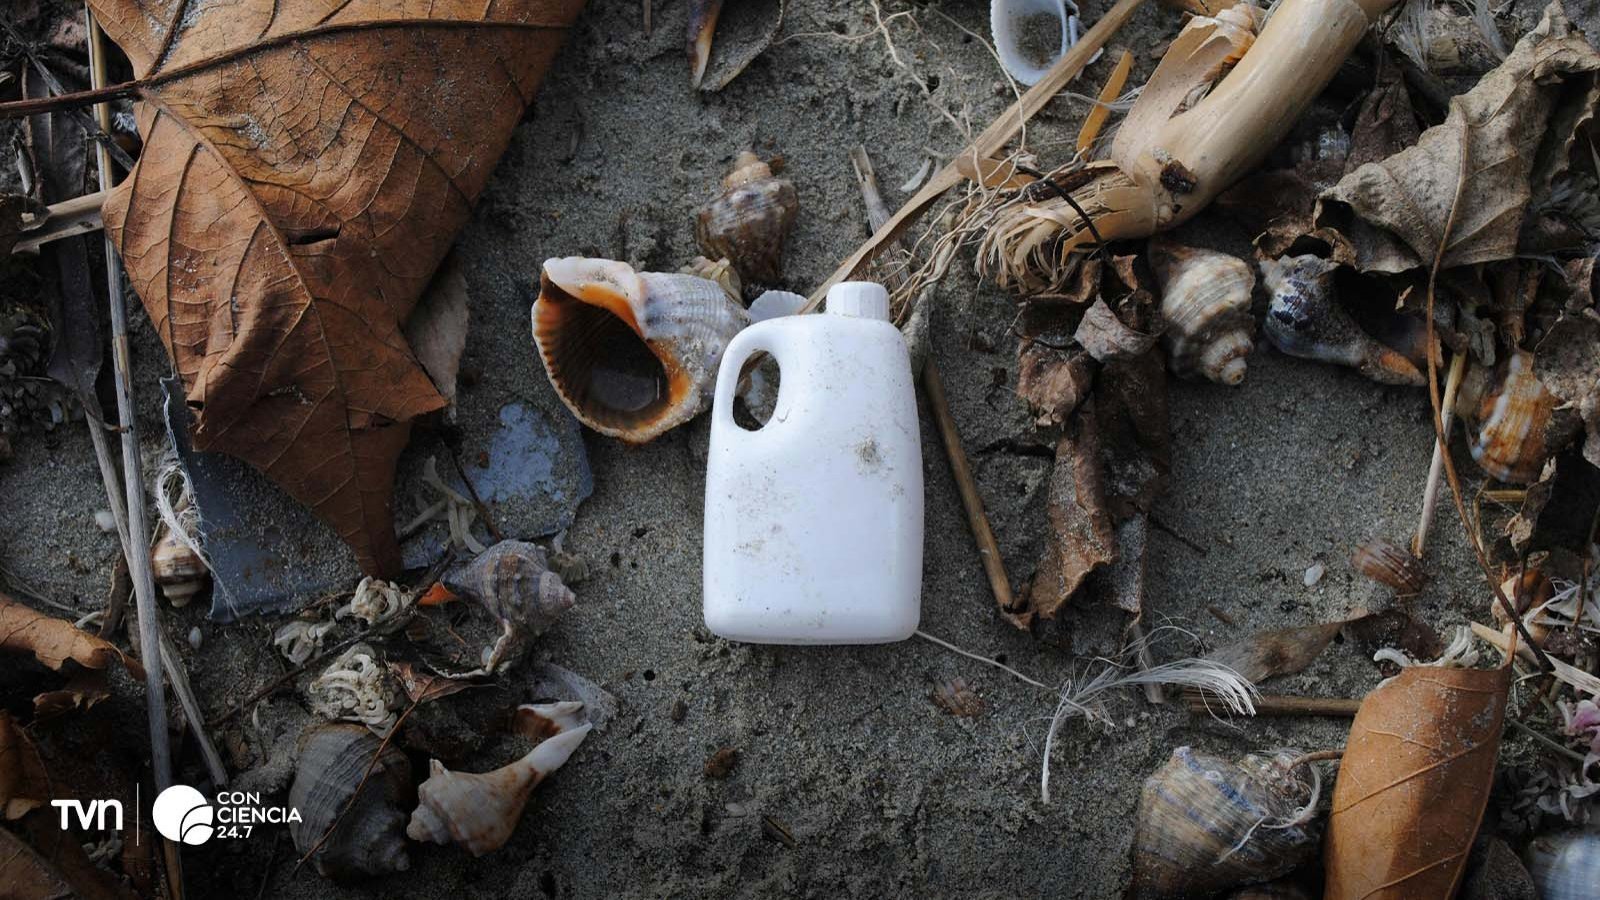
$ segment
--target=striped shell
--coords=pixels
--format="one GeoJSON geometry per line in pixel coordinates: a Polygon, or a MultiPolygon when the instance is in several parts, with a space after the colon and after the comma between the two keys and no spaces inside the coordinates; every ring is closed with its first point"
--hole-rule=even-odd
{"type": "Polygon", "coordinates": [[[552,385],[579,420],[596,431],[634,443],[644,443],[693,418],[708,406],[721,356],[729,340],[749,322],[748,314],[713,281],[682,274],[638,273],[622,262],[573,257],[545,261],[540,293],[532,312],[534,337],[552,385]]]}
{"type": "Polygon", "coordinates": [[[1516,349],[1491,371],[1476,366],[1464,381],[1457,401],[1463,415],[1476,423],[1478,431],[1469,444],[1472,457],[1483,471],[1502,482],[1517,484],[1537,482],[1551,449],[1547,443],[1547,430],[1560,400],[1547,390],[1535,373],[1533,353],[1516,349]]]}
{"type": "Polygon", "coordinates": [[[1217,383],[1235,386],[1243,381],[1246,371],[1246,358],[1253,348],[1254,322],[1250,309],[1255,277],[1249,263],[1226,254],[1155,239],[1150,243],[1150,261],[1162,290],[1160,312],[1166,324],[1164,337],[1173,371],[1182,376],[1201,375],[1217,383]]]}
{"type": "Polygon", "coordinates": [[[1524,852],[1524,859],[1542,900],[1594,900],[1600,896],[1600,832],[1570,830],[1535,838],[1524,852]]]}
{"type": "Polygon", "coordinates": [[[361,725],[338,723],[311,726],[301,736],[295,780],[288,795],[288,805],[299,812],[302,820],[290,823],[291,838],[302,856],[313,848],[337,819],[337,825],[312,858],[320,874],[338,881],[347,882],[409,869],[404,830],[414,799],[410,762],[394,744],[385,745],[361,725]]]}
{"type": "Polygon", "coordinates": [[[1408,596],[1418,594],[1426,584],[1428,576],[1420,561],[1407,549],[1379,538],[1370,538],[1358,544],[1351,558],[1351,564],[1360,574],[1393,590],[1400,596],[1408,596]]]}
{"type": "Polygon", "coordinates": [[[1133,852],[1133,884],[1130,896],[1139,900],[1213,895],[1229,888],[1271,880],[1286,874],[1317,853],[1322,826],[1306,808],[1312,801],[1315,789],[1286,768],[1293,754],[1281,753],[1274,758],[1248,754],[1236,763],[1186,747],[1178,747],[1164,765],[1146,780],[1140,796],[1133,852]]]}
{"type": "Polygon", "coordinates": [[[724,179],[721,192],[696,211],[696,238],[705,255],[711,259],[728,258],[748,288],[774,285],[781,279],[784,244],[798,210],[798,197],[792,182],[774,175],[768,165],[751,152],[742,150],[736,157],[732,170],[724,179]]]}
{"type": "Polygon", "coordinates": [[[477,601],[503,624],[501,636],[491,647],[483,648],[482,665],[491,671],[520,657],[529,639],[544,633],[562,613],[574,605],[575,595],[549,566],[546,550],[536,544],[508,540],[497,543],[470,561],[447,571],[441,580],[448,589],[477,601]]]}

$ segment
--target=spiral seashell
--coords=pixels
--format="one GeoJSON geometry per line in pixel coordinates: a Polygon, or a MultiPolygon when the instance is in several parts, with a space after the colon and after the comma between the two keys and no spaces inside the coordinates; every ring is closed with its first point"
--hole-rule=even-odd
{"type": "Polygon", "coordinates": [[[534,543],[516,541],[501,541],[470,561],[447,572],[440,580],[452,591],[475,600],[503,624],[501,636],[492,647],[484,648],[483,668],[493,671],[503,662],[511,661],[518,657],[527,640],[543,634],[561,614],[574,605],[576,596],[550,567],[546,551],[534,543]]]}
{"type": "Polygon", "coordinates": [[[1400,596],[1408,596],[1418,594],[1426,584],[1429,576],[1420,561],[1407,549],[1379,538],[1370,538],[1358,544],[1351,557],[1351,564],[1360,574],[1393,590],[1400,596]]]}
{"type": "Polygon", "coordinates": [[[1354,367],[1370,379],[1386,384],[1425,385],[1425,379],[1416,366],[1399,353],[1364,333],[1337,301],[1334,279],[1338,264],[1312,255],[1260,261],[1263,281],[1272,298],[1263,328],[1267,336],[1280,351],[1292,356],[1354,367]]]}
{"type": "Polygon", "coordinates": [[[173,607],[187,606],[207,584],[210,574],[202,557],[191,547],[182,541],[170,529],[164,529],[151,551],[151,566],[154,580],[173,607]]]}
{"type": "Polygon", "coordinates": [[[303,855],[322,842],[312,859],[319,873],[338,881],[350,881],[407,870],[410,864],[403,832],[414,797],[410,764],[404,753],[392,745],[385,746],[363,726],[337,723],[312,726],[300,738],[296,776],[288,796],[288,805],[299,812],[300,821],[288,823],[296,849],[303,855]]]}
{"type": "Polygon", "coordinates": [[[1133,884],[1130,896],[1139,900],[1210,896],[1228,888],[1279,878],[1317,853],[1322,827],[1314,818],[1318,787],[1299,778],[1288,766],[1294,755],[1284,751],[1272,758],[1250,754],[1235,763],[1184,746],[1175,750],[1169,760],[1145,781],[1139,801],[1133,852],[1133,884]]]}
{"type": "Polygon", "coordinates": [[[1472,456],[1482,470],[1499,481],[1514,484],[1531,484],[1539,479],[1545,462],[1555,448],[1550,445],[1550,428],[1555,411],[1561,401],[1546,388],[1535,372],[1533,353],[1516,349],[1491,370],[1475,365],[1469,368],[1458,394],[1457,408],[1465,419],[1476,424],[1478,432],[1469,445],[1472,456]]]}
{"type": "Polygon", "coordinates": [[[1253,347],[1254,322],[1250,309],[1255,277],[1249,263],[1224,253],[1186,246],[1157,238],[1150,242],[1150,261],[1161,289],[1160,313],[1166,324],[1164,337],[1173,371],[1184,376],[1199,374],[1215,382],[1235,386],[1243,382],[1246,372],[1246,359],[1253,347]]]}
{"type": "Polygon", "coordinates": [[[1592,900],[1600,895],[1600,832],[1569,830],[1534,838],[1523,853],[1527,868],[1543,900],[1592,900]]]}
{"type": "Polygon", "coordinates": [[[579,723],[582,703],[567,702],[520,708],[551,721],[559,730],[522,758],[502,768],[482,774],[449,771],[436,759],[430,761],[430,777],[419,787],[419,802],[405,833],[415,840],[458,844],[477,857],[502,847],[513,833],[533,788],[565,763],[593,726],[579,723]]]}
{"type": "Polygon", "coordinates": [[[696,239],[709,259],[728,258],[743,280],[748,296],[752,286],[772,285],[780,281],[784,244],[798,210],[798,197],[792,182],[774,175],[768,164],[749,151],[741,151],[736,157],[732,171],[723,179],[723,191],[696,211],[696,239]]]}
{"type": "Polygon", "coordinates": [[[533,333],[548,375],[559,396],[580,421],[596,431],[634,443],[646,442],[694,417],[708,406],[719,362],[728,341],[749,322],[748,314],[713,282],[684,274],[639,273],[623,262],[571,257],[545,261],[540,294],[533,308],[533,333]]]}

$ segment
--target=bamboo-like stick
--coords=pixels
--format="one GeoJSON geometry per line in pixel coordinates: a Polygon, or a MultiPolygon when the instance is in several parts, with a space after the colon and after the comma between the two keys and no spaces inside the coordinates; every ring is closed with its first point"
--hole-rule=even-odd
{"type": "Polygon", "coordinates": [[[1120,96],[1130,74],[1134,56],[1130,51],[1124,50],[1112,72],[1103,86],[1096,103],[1088,112],[1077,136],[1076,148],[1080,154],[1085,153],[1091,149],[1110,114],[1109,105],[1120,96]]]}
{"type": "MultiPolygon", "coordinates": [[[[1288,695],[1261,694],[1252,699],[1257,716],[1317,716],[1343,718],[1350,718],[1355,716],[1361,704],[1360,700],[1345,698],[1317,698],[1288,695]]],[[[1183,690],[1183,701],[1193,713],[1211,713],[1222,706],[1221,701],[1197,689],[1190,688],[1183,690]]]]}
{"type": "Polygon", "coordinates": [[[930,357],[924,367],[921,379],[941,437],[972,533],[977,544],[979,555],[996,602],[1003,612],[1010,611],[1015,603],[1001,552],[987,517],[983,501],[962,445],[960,434],[949,409],[947,396],[936,365],[930,357]]]}
{"type": "Polygon", "coordinates": [[[29,220],[24,218],[24,228],[10,251],[14,254],[35,254],[43,244],[69,237],[89,233],[103,228],[101,209],[106,196],[105,192],[98,191],[80,197],[52,204],[48,208],[48,216],[43,223],[35,228],[26,227],[29,220]]]}
{"type": "Polygon", "coordinates": [[[1454,355],[1448,372],[1442,410],[1443,437],[1436,437],[1424,494],[1420,521],[1411,545],[1411,554],[1420,560],[1423,555],[1429,530],[1436,513],[1438,497],[1443,474],[1444,454],[1448,452],[1448,442],[1452,431],[1457,396],[1464,371],[1467,354],[1463,352],[1454,355]]]}
{"type": "Polygon", "coordinates": [[[945,192],[963,179],[958,163],[959,158],[970,157],[975,161],[994,156],[1051,99],[1083,70],[1098,52],[1146,0],[1117,0],[1114,6],[1070,48],[1045,76],[982,132],[972,143],[941,169],[881,227],[840,265],[812,294],[801,312],[811,312],[818,308],[833,285],[853,277],[865,264],[906,230],[945,192]]]}

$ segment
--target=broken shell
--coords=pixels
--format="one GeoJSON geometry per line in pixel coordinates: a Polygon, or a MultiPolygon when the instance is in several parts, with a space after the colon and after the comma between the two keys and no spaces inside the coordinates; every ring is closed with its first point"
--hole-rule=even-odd
{"type": "Polygon", "coordinates": [[[748,150],[737,155],[731,172],[724,178],[722,192],[696,211],[696,238],[705,255],[713,259],[728,258],[742,279],[747,292],[754,286],[770,286],[780,280],[784,244],[798,210],[798,198],[792,181],[774,175],[769,165],[748,150]]]}
{"type": "Polygon", "coordinates": [[[695,256],[687,265],[680,269],[681,273],[706,279],[717,283],[731,300],[742,303],[742,284],[739,274],[734,268],[731,261],[725,257],[715,261],[702,256],[695,256]]]}
{"type": "Polygon", "coordinates": [[[1429,576],[1420,561],[1407,549],[1379,538],[1370,538],[1358,544],[1351,557],[1351,564],[1360,574],[1393,590],[1400,596],[1409,596],[1419,593],[1426,584],[1429,576]]]}
{"type": "Polygon", "coordinates": [[[177,537],[172,531],[164,529],[162,535],[151,550],[151,564],[154,581],[160,587],[163,594],[174,607],[185,607],[206,585],[209,578],[209,572],[200,554],[177,537]]]}
{"type": "Polygon", "coordinates": [[[533,787],[565,763],[593,726],[579,723],[582,703],[566,702],[522,708],[551,721],[559,733],[545,740],[519,760],[491,772],[479,774],[449,771],[436,759],[430,761],[430,776],[419,788],[420,801],[405,831],[413,840],[458,844],[477,857],[502,847],[513,834],[533,787]]]}
{"type": "MultiPolygon", "coordinates": [[[[1539,615],[1527,616],[1531,611],[1538,610],[1554,596],[1555,588],[1550,578],[1536,568],[1531,567],[1521,574],[1513,573],[1500,584],[1500,591],[1516,610],[1518,614],[1524,616],[1524,625],[1532,639],[1542,645],[1550,632],[1550,624],[1539,615]]],[[[1491,615],[1508,638],[1515,628],[1497,596],[1490,596],[1491,615]]]]}
{"type": "Polygon", "coordinates": [[[1255,277],[1248,263],[1227,254],[1156,239],[1150,243],[1150,261],[1161,289],[1160,313],[1166,324],[1164,341],[1169,350],[1173,371],[1183,376],[1198,374],[1216,382],[1232,386],[1242,383],[1246,372],[1246,358],[1253,348],[1254,321],[1250,309],[1255,277]]]}
{"type": "Polygon", "coordinates": [[[689,0],[686,38],[692,87],[699,89],[710,58],[712,45],[717,23],[724,0],[689,0]]]}
{"type": "Polygon", "coordinates": [[[1267,336],[1277,348],[1288,355],[1354,367],[1369,378],[1385,384],[1425,385],[1421,371],[1401,354],[1366,334],[1337,302],[1334,280],[1338,264],[1310,254],[1260,262],[1264,284],[1272,297],[1263,327],[1267,336]]]}
{"type": "Polygon", "coordinates": [[[958,676],[937,681],[931,693],[931,698],[935,704],[953,716],[971,718],[976,718],[984,712],[984,702],[963,679],[958,676]]]}
{"type": "Polygon", "coordinates": [[[1315,817],[1320,783],[1304,781],[1288,768],[1294,754],[1283,750],[1272,758],[1250,754],[1235,763],[1184,746],[1177,748],[1167,762],[1145,781],[1139,801],[1133,852],[1133,883],[1131,896],[1140,900],[1211,895],[1231,887],[1274,879],[1292,870],[1317,852],[1322,827],[1315,817]]]}
{"type": "Polygon", "coordinates": [[[599,432],[635,443],[646,442],[694,417],[708,406],[721,356],[729,340],[749,322],[748,314],[713,282],[684,274],[639,273],[623,262],[573,257],[545,261],[540,293],[532,311],[534,336],[549,378],[563,401],[582,423],[599,432]]]}
{"type": "Polygon", "coordinates": [[[484,668],[491,671],[518,658],[526,640],[543,634],[561,614],[574,605],[576,596],[550,567],[546,551],[534,543],[516,541],[501,541],[467,563],[448,572],[440,579],[449,590],[477,601],[502,623],[502,634],[492,647],[485,648],[482,661],[484,668]]]}
{"type": "Polygon", "coordinates": [[[296,849],[303,855],[322,840],[313,859],[319,874],[345,882],[409,869],[404,833],[406,812],[414,803],[410,762],[397,747],[385,746],[364,727],[347,724],[322,724],[308,728],[301,738],[295,779],[288,796],[288,805],[301,816],[289,826],[296,849]]]}
{"type": "Polygon", "coordinates": [[[311,682],[307,689],[307,696],[313,711],[331,720],[346,720],[359,722],[380,736],[389,734],[398,720],[393,710],[397,702],[397,695],[387,673],[372,646],[358,642],[336,658],[323,674],[311,682]]]}
{"type": "Polygon", "coordinates": [[[1535,372],[1533,353],[1516,349],[1491,370],[1474,364],[1463,379],[1456,405],[1464,418],[1476,424],[1479,433],[1470,442],[1471,455],[1483,471],[1504,483],[1529,484],[1537,481],[1551,450],[1549,428],[1560,400],[1548,391],[1535,372]]]}
{"type": "Polygon", "coordinates": [[[1600,885],[1600,832],[1569,830],[1535,838],[1524,852],[1527,868],[1543,900],[1593,900],[1600,885]]]}

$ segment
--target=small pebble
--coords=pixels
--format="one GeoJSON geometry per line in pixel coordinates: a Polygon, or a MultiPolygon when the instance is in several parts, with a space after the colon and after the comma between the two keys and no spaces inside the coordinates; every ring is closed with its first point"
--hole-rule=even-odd
{"type": "Polygon", "coordinates": [[[682,699],[673,701],[669,714],[672,721],[676,723],[681,722],[685,719],[687,712],[687,705],[682,699]]]}
{"type": "Polygon", "coordinates": [[[94,519],[95,523],[100,530],[105,533],[111,533],[115,531],[116,525],[114,517],[110,510],[106,509],[99,509],[94,512],[94,519]]]}
{"type": "Polygon", "coordinates": [[[196,626],[191,628],[188,634],[188,641],[191,647],[195,650],[199,650],[202,643],[202,633],[200,627],[196,626]]]}
{"type": "Polygon", "coordinates": [[[1314,586],[1319,583],[1325,572],[1325,566],[1320,562],[1312,565],[1306,569],[1303,578],[1304,585],[1309,588],[1314,586]]]}
{"type": "Polygon", "coordinates": [[[704,777],[715,779],[722,779],[727,778],[737,764],[738,758],[738,750],[730,747],[725,747],[718,750],[707,759],[704,765],[704,777]]]}

